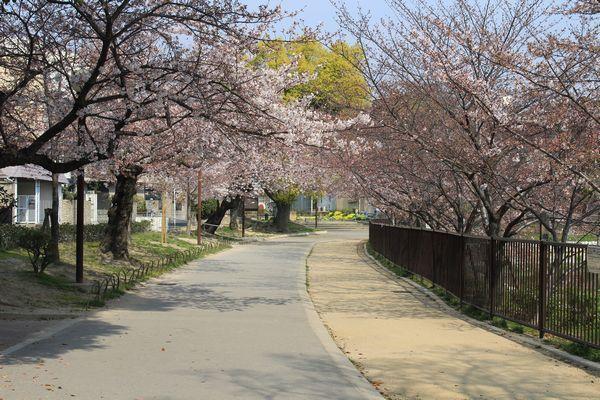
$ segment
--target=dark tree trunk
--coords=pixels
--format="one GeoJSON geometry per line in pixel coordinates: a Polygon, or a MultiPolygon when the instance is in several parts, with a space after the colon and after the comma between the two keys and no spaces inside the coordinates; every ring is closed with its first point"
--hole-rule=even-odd
{"type": "Polygon", "coordinates": [[[59,187],[58,174],[52,174],[52,206],[50,214],[50,232],[51,236],[50,247],[51,260],[57,263],[60,259],[59,244],[60,233],[59,222],[59,187]]]}
{"type": "Polygon", "coordinates": [[[287,202],[276,202],[276,214],[273,222],[277,231],[280,232],[288,232],[289,230],[290,215],[291,209],[291,205],[287,202]]]}
{"type": "Polygon", "coordinates": [[[203,225],[203,230],[209,233],[214,234],[217,229],[220,225],[224,217],[229,210],[238,208],[241,201],[241,197],[237,196],[233,198],[228,196],[221,201],[216,211],[208,217],[206,222],[203,225]]]}
{"type": "Polygon", "coordinates": [[[102,251],[106,253],[111,253],[114,259],[128,259],[129,230],[132,214],[137,181],[144,168],[138,165],[128,165],[120,170],[117,176],[117,181],[114,196],[108,214],[108,222],[102,244],[102,251]]]}

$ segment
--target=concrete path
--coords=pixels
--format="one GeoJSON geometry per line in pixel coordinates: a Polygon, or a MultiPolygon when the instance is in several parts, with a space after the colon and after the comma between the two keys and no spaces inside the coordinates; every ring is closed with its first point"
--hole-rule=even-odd
{"type": "Polygon", "coordinates": [[[600,379],[577,368],[556,360],[450,315],[425,294],[406,282],[397,283],[374,269],[372,261],[366,258],[358,241],[320,243],[315,246],[308,261],[310,286],[309,291],[321,316],[333,334],[337,343],[362,370],[369,380],[391,399],[600,399],[600,379]]]}
{"type": "Polygon", "coordinates": [[[335,238],[357,238],[366,236],[366,230],[337,231],[329,235],[294,237],[237,247],[194,263],[113,302],[110,307],[51,336],[0,358],[0,400],[64,399],[159,400],[290,399],[376,399],[380,396],[336,347],[313,309],[305,289],[305,259],[315,242],[335,238]]]}

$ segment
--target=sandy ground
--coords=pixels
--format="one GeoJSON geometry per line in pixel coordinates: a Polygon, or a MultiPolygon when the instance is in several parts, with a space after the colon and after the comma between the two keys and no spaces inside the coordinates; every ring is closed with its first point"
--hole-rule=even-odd
{"type": "Polygon", "coordinates": [[[385,396],[391,399],[600,399],[600,378],[449,315],[425,295],[407,283],[397,283],[373,269],[370,260],[366,258],[358,241],[317,243],[308,261],[310,292],[317,309],[338,345],[385,396]]]}

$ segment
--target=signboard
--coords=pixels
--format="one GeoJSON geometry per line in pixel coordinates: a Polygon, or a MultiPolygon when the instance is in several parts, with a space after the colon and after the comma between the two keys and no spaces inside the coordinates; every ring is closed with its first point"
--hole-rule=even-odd
{"type": "Polygon", "coordinates": [[[245,197],[244,200],[244,206],[246,211],[258,211],[259,207],[258,206],[258,198],[245,197]]]}
{"type": "Polygon", "coordinates": [[[600,246],[593,246],[589,245],[587,251],[587,266],[589,272],[594,273],[600,274],[600,246]]]}

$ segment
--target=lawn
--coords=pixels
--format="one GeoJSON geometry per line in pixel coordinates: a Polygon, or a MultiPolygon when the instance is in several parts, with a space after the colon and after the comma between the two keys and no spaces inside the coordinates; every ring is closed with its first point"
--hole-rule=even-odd
{"type": "MultiPolygon", "coordinates": [[[[266,237],[275,235],[280,233],[276,231],[276,229],[271,221],[248,220],[245,232],[246,236],[251,237],[266,237]]],[[[288,227],[288,233],[292,234],[297,233],[315,232],[315,229],[304,225],[292,222],[289,222],[288,227]]],[[[241,223],[237,230],[233,230],[227,226],[222,226],[217,229],[217,234],[227,237],[241,237],[241,223]]]]}
{"type": "MultiPolygon", "coordinates": [[[[25,310],[33,312],[68,312],[81,309],[88,303],[89,297],[87,285],[79,286],[73,284],[75,276],[75,242],[60,243],[61,262],[48,266],[45,273],[37,275],[33,273],[27,254],[23,249],[16,249],[0,253],[0,284],[3,288],[0,292],[0,311],[19,313],[25,310]]],[[[157,232],[133,233],[130,248],[130,257],[145,262],[150,261],[196,247],[195,239],[182,236],[169,236],[166,244],[160,244],[161,234],[157,232]]],[[[101,254],[99,242],[86,242],[84,249],[84,282],[89,283],[121,268],[130,266],[128,262],[110,260],[101,254]]],[[[217,249],[226,248],[222,246],[217,249]]]]}

